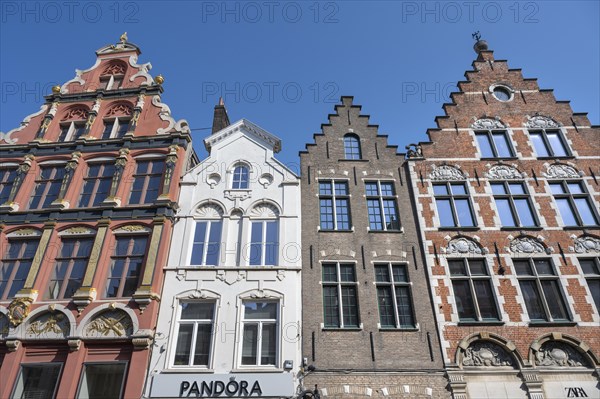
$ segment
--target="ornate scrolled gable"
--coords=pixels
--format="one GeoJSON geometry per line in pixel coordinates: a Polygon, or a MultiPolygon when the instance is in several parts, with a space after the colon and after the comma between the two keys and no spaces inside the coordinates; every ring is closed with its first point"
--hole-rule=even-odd
{"type": "Polygon", "coordinates": [[[545,116],[539,115],[532,116],[534,117],[527,116],[527,121],[525,124],[526,127],[532,129],[541,129],[554,128],[558,128],[561,126],[557,122],[550,118],[545,116]]]}
{"type": "Polygon", "coordinates": [[[434,164],[433,166],[434,170],[428,175],[431,180],[445,181],[452,180],[464,180],[467,178],[467,174],[463,172],[457,167],[444,164],[436,167],[434,164]]]}
{"type": "Polygon", "coordinates": [[[552,164],[545,164],[546,168],[546,172],[542,172],[542,176],[548,179],[555,179],[576,178],[580,178],[583,176],[583,172],[579,172],[572,166],[564,164],[558,163],[552,164]]]}

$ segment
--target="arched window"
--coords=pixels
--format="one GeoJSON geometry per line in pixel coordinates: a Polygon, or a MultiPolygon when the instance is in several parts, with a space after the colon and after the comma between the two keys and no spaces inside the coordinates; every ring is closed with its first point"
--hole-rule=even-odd
{"type": "Polygon", "coordinates": [[[278,209],[272,204],[264,203],[254,207],[250,213],[251,218],[250,235],[250,242],[248,256],[249,265],[253,266],[274,265],[279,265],[279,225],[278,221],[279,213],[278,209]]]}
{"type": "Polygon", "coordinates": [[[215,266],[219,265],[222,227],[222,219],[223,211],[221,207],[215,204],[206,204],[197,210],[197,214],[201,219],[196,221],[192,252],[191,265],[206,265],[215,266]]]}
{"type": "Polygon", "coordinates": [[[125,63],[120,61],[114,60],[116,61],[111,62],[103,72],[100,78],[100,89],[107,90],[115,90],[120,88],[123,82],[124,77],[127,67],[125,63]]]}
{"type": "Polygon", "coordinates": [[[72,141],[77,139],[84,134],[86,127],[86,121],[88,117],[88,109],[82,106],[76,106],[69,109],[63,118],[60,123],[60,130],[61,130],[58,141],[72,141]]]}
{"type": "Polygon", "coordinates": [[[360,140],[357,135],[351,134],[346,134],[344,137],[344,145],[345,159],[356,160],[361,159],[361,153],[360,140]]]}
{"type": "Polygon", "coordinates": [[[132,113],[133,111],[130,104],[120,103],[113,105],[104,117],[104,128],[101,139],[122,138],[128,131],[132,113]]]}
{"type": "Polygon", "coordinates": [[[249,189],[249,168],[244,165],[239,165],[234,168],[232,183],[232,189],[249,189]]]}

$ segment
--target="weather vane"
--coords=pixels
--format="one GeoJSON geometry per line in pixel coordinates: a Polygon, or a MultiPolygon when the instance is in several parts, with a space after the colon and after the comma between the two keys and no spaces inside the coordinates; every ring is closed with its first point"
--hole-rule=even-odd
{"type": "Polygon", "coordinates": [[[472,34],[473,39],[476,39],[474,40],[479,41],[481,39],[481,35],[479,31],[476,31],[476,32],[472,34]]]}

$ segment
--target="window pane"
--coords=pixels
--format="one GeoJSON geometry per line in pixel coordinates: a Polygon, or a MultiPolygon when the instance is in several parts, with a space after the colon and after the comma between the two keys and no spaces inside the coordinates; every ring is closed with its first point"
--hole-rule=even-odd
{"type": "Polygon", "coordinates": [[[502,226],[517,226],[517,222],[514,217],[511,210],[509,200],[507,199],[498,199],[497,197],[496,201],[497,211],[499,215],[501,220],[502,226]]]}
{"type": "Polygon", "coordinates": [[[414,327],[414,323],[412,307],[412,302],[409,287],[405,286],[401,287],[396,286],[395,290],[399,320],[400,327],[414,327]]]}
{"type": "Polygon", "coordinates": [[[354,270],[354,265],[341,264],[340,267],[340,277],[342,282],[355,282],[356,280],[354,270]]]}
{"type": "Polygon", "coordinates": [[[584,225],[596,225],[597,223],[591,206],[587,198],[575,198],[574,201],[580,217],[584,225]]]}
{"type": "Polygon", "coordinates": [[[394,282],[398,283],[399,282],[408,282],[408,278],[406,270],[406,266],[402,265],[394,265],[393,267],[392,265],[392,270],[393,274],[394,282]]]}
{"type": "Polygon", "coordinates": [[[278,303],[274,302],[244,302],[244,319],[276,319],[277,317],[278,303]]]}
{"type": "Polygon", "coordinates": [[[568,155],[565,147],[562,141],[558,132],[547,131],[546,134],[549,143],[555,156],[566,156],[568,155]]]}
{"type": "Polygon", "coordinates": [[[214,308],[214,303],[189,302],[185,302],[181,304],[182,309],[181,314],[181,320],[212,320],[213,316],[214,308]]]}
{"type": "Polygon", "coordinates": [[[333,199],[320,199],[320,225],[321,229],[328,230],[333,230],[334,228],[333,199]]]}
{"type": "Polygon", "coordinates": [[[530,204],[528,199],[514,199],[514,203],[520,222],[520,226],[530,227],[531,226],[536,226],[536,224],[530,204]]]}
{"type": "Polygon", "coordinates": [[[468,280],[453,280],[452,282],[454,290],[454,294],[456,302],[458,314],[460,319],[469,319],[476,320],[477,316],[476,315],[475,306],[472,295],[468,280]]]}
{"type": "Polygon", "coordinates": [[[542,135],[541,133],[530,133],[531,140],[534,146],[537,156],[542,157],[546,157],[550,155],[543,140],[542,135]]]}
{"type": "Polygon", "coordinates": [[[242,361],[242,365],[254,365],[258,364],[257,359],[258,324],[245,324],[243,334],[242,361]]]}
{"type": "Polygon", "coordinates": [[[473,281],[474,286],[480,313],[482,319],[492,319],[496,320],[499,319],[497,311],[494,300],[494,294],[490,284],[490,281],[486,279],[487,280],[477,280],[473,281]]]}
{"type": "Polygon", "coordinates": [[[534,275],[530,265],[529,261],[525,260],[523,261],[513,260],[513,262],[515,269],[517,275],[532,276],[534,275]]]}
{"type": "Polygon", "coordinates": [[[484,276],[488,275],[486,266],[484,260],[469,260],[469,266],[471,274],[471,275],[476,276],[484,276]]]}
{"type": "Polygon", "coordinates": [[[378,301],[380,317],[380,323],[382,327],[395,327],[396,325],[393,305],[392,290],[391,285],[386,287],[378,287],[377,290],[378,301]]]}
{"type": "Polygon", "coordinates": [[[204,248],[205,244],[206,230],[208,223],[206,222],[197,222],[196,224],[194,240],[193,245],[192,252],[191,265],[203,265],[203,258],[204,248]]]}
{"type": "Polygon", "coordinates": [[[262,335],[261,339],[262,343],[261,350],[261,365],[276,365],[276,345],[277,341],[276,330],[276,323],[271,323],[267,324],[265,323],[262,327],[262,335]]]}
{"type": "Polygon", "coordinates": [[[460,260],[456,260],[452,261],[448,261],[451,276],[458,276],[467,275],[464,261],[460,260]]]}
{"type": "Polygon", "coordinates": [[[12,188],[12,185],[16,177],[16,168],[7,169],[6,167],[2,167],[2,170],[0,170],[0,204],[4,204],[8,200],[10,192],[12,188]]]}
{"type": "Polygon", "coordinates": [[[561,215],[563,222],[566,226],[577,226],[578,224],[577,220],[569,202],[567,198],[557,198],[556,200],[560,215],[561,215]]]}
{"type": "Polygon", "coordinates": [[[500,133],[492,133],[493,138],[496,148],[498,157],[509,157],[513,156],[509,140],[505,131],[500,133]]]}
{"type": "Polygon", "coordinates": [[[539,275],[555,275],[555,274],[552,268],[550,261],[543,259],[536,259],[535,258],[534,263],[536,270],[539,275]]]}
{"type": "Polygon", "coordinates": [[[360,143],[358,137],[351,135],[346,135],[344,138],[345,159],[361,159],[360,143]]]}
{"type": "Polygon", "coordinates": [[[485,134],[478,134],[476,135],[479,146],[481,152],[481,156],[485,158],[489,158],[494,157],[494,155],[490,141],[487,134],[483,133],[485,134]]]}
{"type": "Polygon", "coordinates": [[[469,201],[466,199],[456,199],[455,202],[456,210],[458,217],[460,226],[474,226],[474,222],[469,201]]]}
{"type": "Polygon", "coordinates": [[[594,259],[579,259],[579,262],[581,267],[584,274],[588,274],[593,275],[600,274],[600,272],[596,263],[594,259]]]}
{"type": "Polygon", "coordinates": [[[341,286],[342,296],[342,306],[344,326],[347,327],[358,327],[358,314],[356,293],[356,289],[353,285],[352,287],[346,286],[341,286]]]}
{"type": "Polygon", "coordinates": [[[335,191],[336,195],[348,195],[348,186],[346,182],[335,182],[335,191]]]}
{"type": "Polygon", "coordinates": [[[567,310],[563,300],[557,280],[543,280],[541,282],[544,293],[549,310],[551,315],[554,320],[568,320],[568,315],[567,310]]]}
{"type": "Polygon", "coordinates": [[[465,195],[467,194],[465,185],[461,183],[459,184],[451,184],[451,188],[452,194],[457,195],[465,195]]]}
{"type": "Polygon", "coordinates": [[[500,195],[502,195],[507,194],[506,189],[504,184],[500,183],[492,183],[491,186],[493,194],[500,195]]]}
{"type": "Polygon", "coordinates": [[[387,265],[375,265],[375,281],[378,282],[390,282],[389,270],[387,265]]]}
{"type": "Polygon", "coordinates": [[[337,288],[336,286],[323,286],[324,300],[324,311],[325,327],[340,327],[339,312],[339,306],[337,288]]]}
{"type": "Polygon", "coordinates": [[[528,314],[531,320],[546,320],[546,318],[541,301],[540,293],[538,291],[535,281],[526,280],[528,281],[520,281],[520,284],[526,306],[527,308],[528,314]]]}
{"type": "Polygon", "coordinates": [[[197,328],[197,332],[194,355],[193,365],[201,365],[208,366],[212,328],[212,324],[199,324],[197,328]]]}
{"type": "Polygon", "coordinates": [[[249,169],[245,166],[236,166],[234,170],[232,186],[233,189],[247,189],[249,186],[249,169]]]}
{"type": "Polygon", "coordinates": [[[445,184],[443,185],[434,185],[433,187],[435,196],[436,195],[448,195],[448,190],[446,185],[445,184]]]}
{"type": "Polygon", "coordinates": [[[572,194],[579,194],[584,193],[583,187],[582,187],[580,183],[567,183],[568,191],[572,194]]]}
{"type": "Polygon", "coordinates": [[[334,264],[323,264],[322,269],[323,267],[323,281],[326,282],[337,282],[337,278],[336,265],[334,264]]]}
{"type": "Polygon", "coordinates": [[[191,346],[193,331],[193,324],[180,324],[177,339],[176,352],[175,354],[174,365],[189,365],[189,361],[191,350],[191,346]]]}
{"type": "Polygon", "coordinates": [[[554,194],[564,194],[565,192],[563,185],[560,183],[550,183],[551,192],[554,194]]]}
{"type": "Polygon", "coordinates": [[[320,182],[319,185],[319,194],[322,195],[332,195],[332,193],[331,182],[327,181],[329,182],[320,182]]]}
{"type": "Polygon", "coordinates": [[[379,191],[376,183],[369,182],[365,184],[366,190],[366,195],[369,196],[377,196],[379,195],[379,191]]]}
{"type": "Polygon", "coordinates": [[[597,311],[600,312],[600,279],[587,279],[588,286],[595,304],[596,308],[597,311]]]}
{"type": "Polygon", "coordinates": [[[220,221],[211,221],[210,226],[210,231],[205,264],[208,265],[219,265],[220,244],[221,240],[222,222],[220,221]]]}
{"type": "Polygon", "coordinates": [[[262,265],[262,240],[263,222],[253,222],[251,230],[251,237],[250,252],[249,257],[250,265],[262,265]]]}
{"type": "Polygon", "coordinates": [[[369,219],[369,226],[371,230],[383,230],[383,223],[379,200],[367,200],[368,213],[369,219]]]}
{"type": "Polygon", "coordinates": [[[440,226],[455,226],[454,220],[450,203],[450,200],[446,199],[436,199],[436,203],[438,212],[438,216],[440,220],[440,226]]]}
{"type": "Polygon", "coordinates": [[[508,185],[511,193],[514,194],[526,194],[523,184],[519,183],[509,183],[508,185]]]}
{"type": "Polygon", "coordinates": [[[114,363],[112,364],[89,364],[85,365],[84,377],[79,392],[78,398],[83,399],[96,399],[119,398],[121,395],[123,381],[126,367],[126,363],[114,363]]]}
{"type": "Polygon", "coordinates": [[[266,223],[266,237],[265,258],[264,265],[278,265],[279,256],[278,249],[279,251],[278,222],[276,221],[270,221],[266,223]]]}
{"type": "Polygon", "coordinates": [[[348,230],[351,228],[350,224],[349,201],[348,199],[336,199],[336,207],[337,229],[340,230],[348,230]]]}
{"type": "Polygon", "coordinates": [[[32,398],[53,398],[59,378],[61,366],[60,364],[44,365],[29,365],[21,364],[21,374],[12,398],[34,399],[32,398]]]}
{"type": "Polygon", "coordinates": [[[382,183],[384,182],[380,183],[381,189],[381,195],[384,196],[393,196],[394,194],[394,188],[392,183],[382,183]]]}

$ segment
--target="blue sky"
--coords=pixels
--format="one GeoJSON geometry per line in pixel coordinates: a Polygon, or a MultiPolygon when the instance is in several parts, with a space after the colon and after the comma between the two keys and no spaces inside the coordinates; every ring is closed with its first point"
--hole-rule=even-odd
{"type": "MultiPolygon", "coordinates": [[[[1,0],[0,5],[0,130],[5,132],[17,126],[25,116],[37,110],[53,84],[65,82],[73,77],[75,68],[86,69],[94,63],[96,49],[117,41],[121,33],[128,31],[129,41],[142,48],[141,62],[152,62],[152,75],[161,74],[165,77],[163,101],[170,106],[175,117],[188,119],[192,129],[210,128],[214,104],[223,96],[232,122],[245,117],[283,139],[282,161],[297,169],[298,153],[326,121],[340,95],[353,95],[374,124],[402,149],[408,143],[425,140],[427,127],[435,127],[434,116],[443,114],[441,107],[475,58],[471,33],[479,30],[499,59],[507,59],[511,68],[522,68],[525,77],[537,77],[541,88],[553,88],[558,100],[570,100],[575,112],[588,112],[592,124],[600,124],[600,1],[428,1],[257,1],[233,2],[211,1],[27,2],[1,0]]],[[[210,131],[193,129],[194,145],[200,156],[205,156],[202,140],[210,131]]]]}

